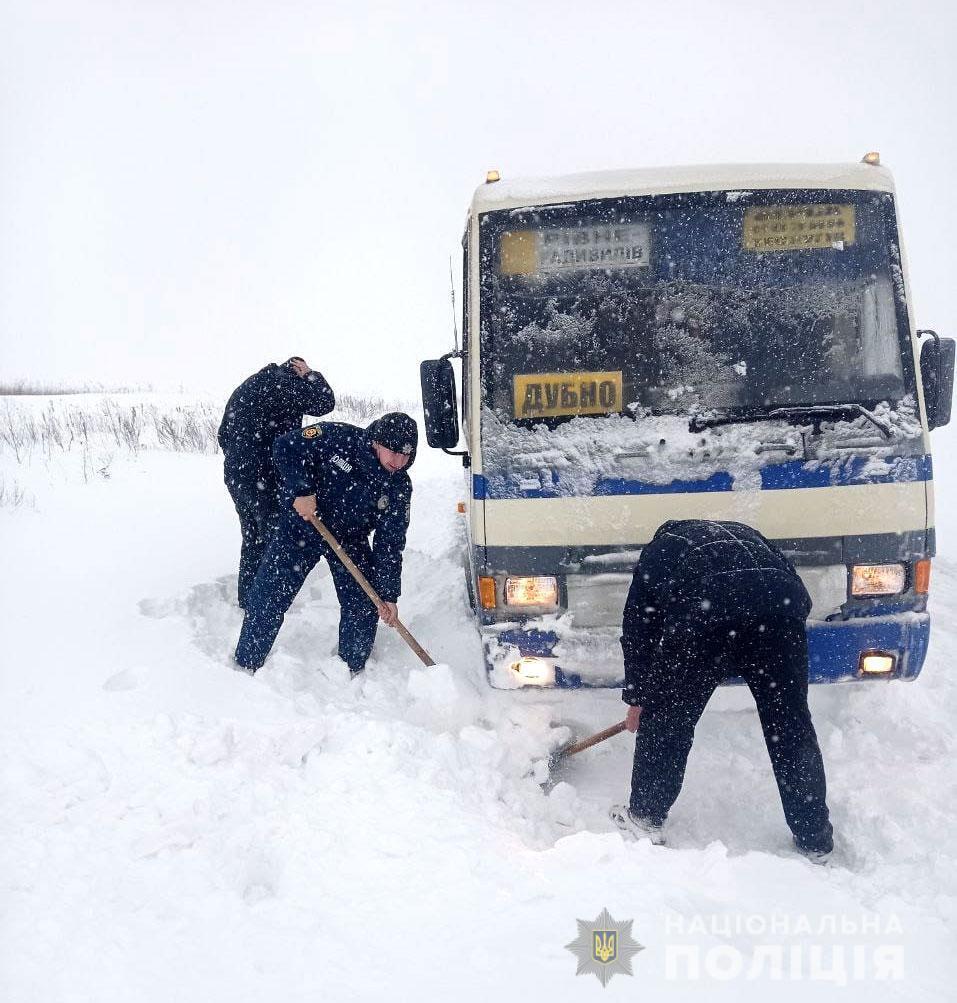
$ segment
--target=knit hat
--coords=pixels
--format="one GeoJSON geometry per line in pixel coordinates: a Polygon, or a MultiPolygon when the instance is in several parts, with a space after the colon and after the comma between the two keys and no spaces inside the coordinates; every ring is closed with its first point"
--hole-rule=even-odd
{"type": "Polygon", "coordinates": [[[414,460],[417,446],[418,432],[416,422],[407,414],[400,412],[390,412],[375,421],[368,427],[371,439],[394,452],[409,455],[409,466],[414,460]]]}

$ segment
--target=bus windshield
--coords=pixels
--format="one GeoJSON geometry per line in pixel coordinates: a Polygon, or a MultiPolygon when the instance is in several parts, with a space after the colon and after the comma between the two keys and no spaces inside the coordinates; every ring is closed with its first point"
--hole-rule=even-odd
{"type": "Polygon", "coordinates": [[[491,212],[481,217],[481,340],[483,404],[502,422],[525,423],[587,415],[746,413],[800,405],[896,403],[915,391],[892,196],[887,193],[785,190],[691,194],[608,199],[532,209],[491,212]]]}

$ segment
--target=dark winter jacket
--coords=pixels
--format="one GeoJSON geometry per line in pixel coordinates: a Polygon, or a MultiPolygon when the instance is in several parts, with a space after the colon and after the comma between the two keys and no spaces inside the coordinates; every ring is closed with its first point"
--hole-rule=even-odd
{"type": "Polygon", "coordinates": [[[414,421],[409,463],[401,470],[391,474],[381,466],[372,448],[376,423],[365,429],[348,424],[322,422],[277,438],[273,451],[273,464],[279,479],[280,508],[287,514],[295,497],[316,494],[318,515],[342,544],[374,536],[372,585],[384,601],[396,602],[400,594],[402,557],[411,510],[412,484],[407,472],[415,457],[414,421]]]}
{"type": "Polygon", "coordinates": [[[271,467],[271,449],[277,437],[301,426],[304,415],[319,417],[331,411],[335,404],[334,393],[320,372],[312,372],[301,378],[288,364],[269,364],[243,382],[229,398],[218,433],[218,440],[224,454],[226,477],[254,484],[258,481],[267,489],[272,488],[275,482],[271,467]]]}
{"type": "Polygon", "coordinates": [[[736,522],[686,520],[664,522],[640,555],[624,610],[622,644],[625,666],[624,701],[629,704],[647,706],[666,679],[661,650],[669,641],[688,644],[739,624],[743,626],[782,617],[806,621],[812,603],[791,562],[756,530],[736,522]]]}

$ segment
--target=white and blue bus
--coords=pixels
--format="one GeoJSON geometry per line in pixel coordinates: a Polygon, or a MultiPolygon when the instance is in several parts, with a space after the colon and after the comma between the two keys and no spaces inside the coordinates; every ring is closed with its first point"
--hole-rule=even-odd
{"type": "Polygon", "coordinates": [[[927,653],[930,562],[935,549],[930,430],[950,420],[955,342],[915,330],[892,177],[870,153],[861,164],[703,167],[597,173],[536,181],[503,181],[494,171],[473,196],[463,243],[463,347],[421,366],[428,444],[462,456],[466,477],[466,578],[493,686],[618,686],[623,675],[619,638],[625,598],[639,551],[665,519],[728,518],[752,525],[777,544],[794,562],[814,601],[808,629],[812,682],[916,677],[927,653]],[[461,395],[457,394],[452,358],[461,359],[461,395]]]}

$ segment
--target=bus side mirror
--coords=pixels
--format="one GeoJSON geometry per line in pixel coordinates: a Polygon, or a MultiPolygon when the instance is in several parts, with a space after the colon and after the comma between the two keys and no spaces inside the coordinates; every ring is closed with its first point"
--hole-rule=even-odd
{"type": "Polygon", "coordinates": [[[420,366],[420,376],[427,443],[431,447],[446,450],[452,449],[457,443],[459,438],[459,426],[457,414],[455,379],[453,369],[450,360],[446,357],[442,359],[423,361],[420,366]]]}
{"type": "Polygon", "coordinates": [[[920,360],[920,368],[928,426],[931,429],[947,425],[951,418],[955,363],[955,340],[948,338],[941,339],[934,331],[920,331],[920,335],[927,336],[921,345],[920,360]]]}

